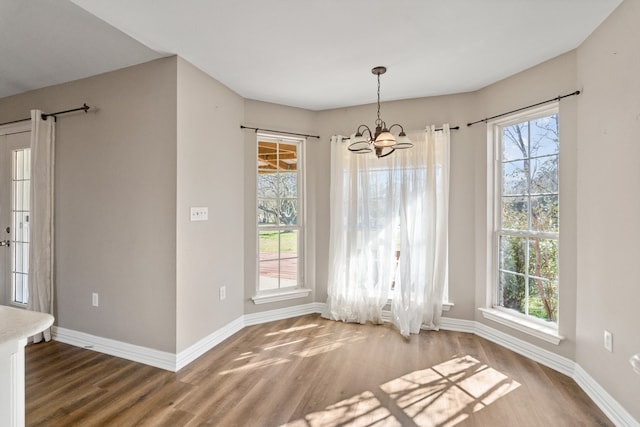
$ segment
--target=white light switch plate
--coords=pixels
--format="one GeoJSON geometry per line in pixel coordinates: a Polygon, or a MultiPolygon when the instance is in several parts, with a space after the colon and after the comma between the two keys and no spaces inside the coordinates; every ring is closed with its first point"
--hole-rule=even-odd
{"type": "Polygon", "coordinates": [[[208,219],[208,207],[191,207],[190,210],[190,220],[193,221],[207,221],[208,219]]]}

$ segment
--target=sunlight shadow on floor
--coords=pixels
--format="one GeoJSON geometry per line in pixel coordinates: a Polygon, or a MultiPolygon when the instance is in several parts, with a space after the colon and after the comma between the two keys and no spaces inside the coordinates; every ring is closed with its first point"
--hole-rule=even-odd
{"type": "Polygon", "coordinates": [[[414,426],[453,426],[470,417],[473,413],[481,410],[520,386],[520,384],[494,369],[468,355],[454,358],[427,369],[412,372],[381,385],[379,392],[391,399],[392,404],[386,409],[372,391],[366,391],[358,395],[329,406],[325,410],[308,414],[304,418],[283,425],[292,427],[367,426],[396,426],[402,424],[397,420],[410,419],[414,426]]]}
{"type": "Polygon", "coordinates": [[[282,426],[293,427],[314,427],[337,426],[386,426],[401,427],[401,423],[392,415],[369,390],[349,399],[344,400],[328,407],[323,411],[313,413],[309,414],[303,419],[288,423],[282,426]]]}
{"type": "Polygon", "coordinates": [[[245,364],[239,367],[222,371],[218,375],[226,375],[238,372],[257,369],[262,369],[290,362],[290,359],[276,358],[272,358],[264,360],[245,364]]]}
{"type": "Polygon", "coordinates": [[[316,328],[320,325],[314,324],[308,324],[303,326],[293,327],[289,328],[278,331],[265,334],[265,336],[272,336],[284,334],[291,333],[295,332],[312,328],[316,328]]]}

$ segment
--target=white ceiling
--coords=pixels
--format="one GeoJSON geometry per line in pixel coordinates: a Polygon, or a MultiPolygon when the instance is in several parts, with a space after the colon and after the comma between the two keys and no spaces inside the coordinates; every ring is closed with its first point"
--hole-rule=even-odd
{"type": "Polygon", "coordinates": [[[386,65],[389,71],[381,77],[383,101],[473,91],[577,47],[622,0],[230,0],[70,0],[0,0],[0,97],[52,84],[84,77],[171,54],[178,54],[246,98],[317,110],[370,103],[376,100],[376,80],[369,70],[376,65],[386,65]]]}

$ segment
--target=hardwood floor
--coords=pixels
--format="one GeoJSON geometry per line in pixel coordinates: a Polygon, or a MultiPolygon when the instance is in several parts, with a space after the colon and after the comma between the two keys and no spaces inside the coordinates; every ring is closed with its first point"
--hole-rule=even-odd
{"type": "Polygon", "coordinates": [[[289,426],[297,427],[340,426],[607,426],[613,425],[573,380],[472,334],[442,331],[421,333],[406,341],[390,326],[357,325],[328,321],[315,314],[245,328],[179,372],[174,373],[56,342],[28,346],[26,350],[26,420],[28,426],[289,426]]]}

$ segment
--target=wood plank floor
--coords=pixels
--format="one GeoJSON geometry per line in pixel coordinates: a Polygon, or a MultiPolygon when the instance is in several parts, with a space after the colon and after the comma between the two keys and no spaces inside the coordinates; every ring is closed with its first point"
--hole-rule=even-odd
{"type": "Polygon", "coordinates": [[[289,426],[297,427],[344,426],[607,426],[613,425],[571,379],[472,334],[442,331],[424,331],[406,341],[390,326],[357,325],[328,321],[315,314],[245,328],[179,372],[174,373],[56,342],[28,346],[26,350],[26,420],[28,426],[289,426]]]}

